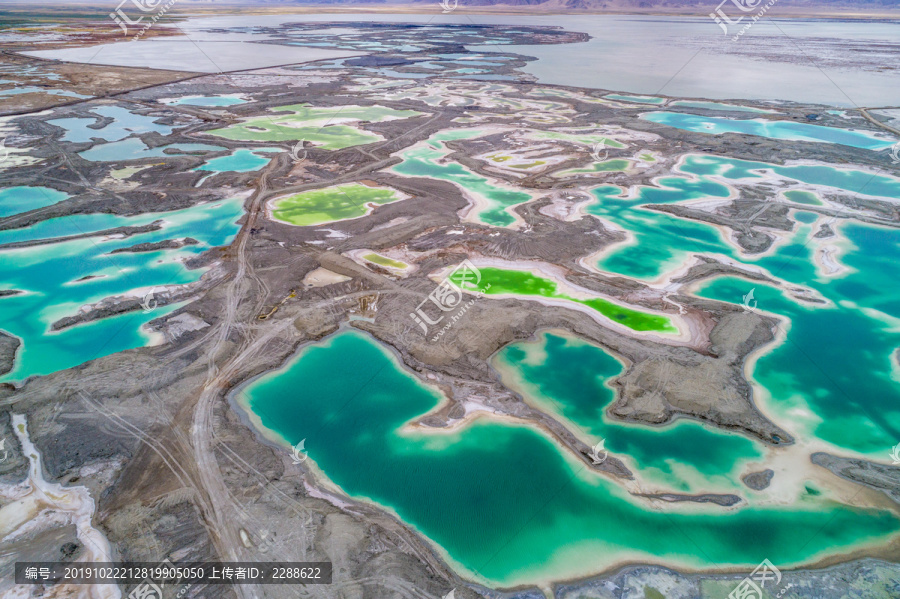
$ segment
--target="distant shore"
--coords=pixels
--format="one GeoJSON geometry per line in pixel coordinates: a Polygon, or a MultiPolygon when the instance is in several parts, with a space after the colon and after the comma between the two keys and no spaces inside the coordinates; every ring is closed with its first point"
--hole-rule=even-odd
{"type": "MultiPolygon", "coordinates": [[[[266,15],[347,13],[422,14],[441,14],[439,0],[392,4],[330,4],[278,6],[254,5],[238,1],[217,1],[212,6],[209,1],[193,0],[178,0],[171,15],[173,21],[193,16],[213,16],[227,14],[257,14],[266,15]]],[[[717,7],[715,2],[700,6],[654,7],[565,8],[556,0],[549,0],[543,4],[521,5],[504,4],[498,5],[468,5],[465,0],[460,0],[456,11],[460,14],[515,15],[629,15],[683,17],[706,17],[717,7]]],[[[70,2],[58,0],[43,2],[20,0],[0,0],[0,15],[19,16],[25,20],[39,20],[50,17],[56,21],[92,17],[92,13],[105,17],[107,12],[119,4],[118,0],[97,0],[74,8],[70,2]],[[63,8],[65,13],[58,13],[63,8]]],[[[886,20],[900,19],[900,8],[893,9],[874,5],[867,7],[801,7],[778,4],[775,19],[886,20]]],[[[163,24],[171,19],[163,18],[163,24]]]]}

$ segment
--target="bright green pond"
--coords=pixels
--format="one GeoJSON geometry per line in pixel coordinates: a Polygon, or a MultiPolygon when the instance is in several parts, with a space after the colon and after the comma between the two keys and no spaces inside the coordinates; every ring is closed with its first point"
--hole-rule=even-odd
{"type": "MultiPolygon", "coordinates": [[[[540,277],[527,271],[509,270],[490,267],[479,268],[481,275],[481,287],[489,287],[485,293],[489,295],[507,294],[532,295],[575,302],[590,307],[611,320],[638,331],[655,331],[671,333],[677,333],[677,328],[673,325],[668,317],[646,313],[627,308],[602,298],[578,299],[566,295],[558,291],[558,285],[552,280],[540,277]]],[[[462,279],[465,273],[459,272],[450,278],[459,285],[463,285],[467,282],[462,279]]]]}
{"type": "Polygon", "coordinates": [[[437,544],[469,576],[493,585],[510,586],[585,575],[611,566],[618,560],[630,559],[709,569],[730,565],[754,566],[765,557],[784,567],[896,533],[900,523],[892,513],[847,508],[810,494],[802,504],[789,508],[702,509],[703,513],[671,508],[662,514],[634,501],[617,483],[585,470],[585,466],[534,428],[483,417],[461,430],[445,433],[403,428],[439,404],[442,397],[399,366],[394,357],[367,336],[357,332],[345,332],[299,351],[284,367],[264,375],[238,391],[238,401],[249,408],[262,425],[293,445],[303,439],[309,454],[323,472],[349,495],[385,506],[437,544]]]}

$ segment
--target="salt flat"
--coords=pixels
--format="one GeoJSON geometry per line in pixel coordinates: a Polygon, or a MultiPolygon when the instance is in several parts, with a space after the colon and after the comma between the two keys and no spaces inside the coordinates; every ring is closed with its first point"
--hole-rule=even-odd
{"type": "Polygon", "coordinates": [[[150,68],[155,69],[209,73],[236,71],[357,56],[359,52],[304,47],[280,46],[232,41],[195,41],[185,36],[165,39],[143,40],[137,43],[122,42],[84,47],[35,51],[22,53],[30,56],[81,63],[150,68]]]}

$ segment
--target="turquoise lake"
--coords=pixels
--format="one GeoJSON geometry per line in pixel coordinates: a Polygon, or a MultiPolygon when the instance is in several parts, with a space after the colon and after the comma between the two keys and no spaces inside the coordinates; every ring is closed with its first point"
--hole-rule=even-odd
{"type": "Polygon", "coordinates": [[[270,157],[266,157],[264,153],[281,152],[284,150],[275,148],[273,149],[259,149],[255,150],[243,149],[239,149],[228,155],[212,159],[197,167],[193,170],[219,172],[248,172],[257,170],[268,164],[270,157]]]}
{"type": "Polygon", "coordinates": [[[790,121],[738,120],[716,117],[708,117],[676,112],[651,112],[640,115],[643,119],[689,131],[712,134],[741,133],[775,139],[832,143],[872,150],[882,150],[894,144],[898,140],[875,136],[868,132],[843,129],[790,121]]]}
{"type": "Polygon", "coordinates": [[[55,204],[68,198],[68,194],[53,189],[42,187],[15,187],[13,188],[0,189],[0,218],[41,208],[55,204]]]}
{"type": "Polygon", "coordinates": [[[403,162],[390,169],[399,174],[410,176],[427,176],[455,183],[471,193],[476,194],[485,200],[489,205],[478,210],[477,217],[480,222],[496,226],[509,226],[515,222],[515,218],[507,208],[532,200],[531,194],[517,190],[511,187],[502,187],[452,161],[442,163],[441,159],[451,153],[442,142],[478,137],[482,132],[471,130],[458,130],[439,133],[430,137],[424,145],[400,153],[403,162]]]}
{"type": "Polygon", "coordinates": [[[755,287],[760,309],[784,316],[789,340],[757,361],[754,377],[766,397],[758,398],[790,423],[831,444],[883,461],[886,449],[900,440],[900,388],[893,353],[900,343],[896,318],[900,318],[900,305],[893,293],[893,283],[900,275],[900,237],[895,230],[870,225],[838,221],[834,225],[852,247],[841,259],[852,271],[842,277],[826,277],[817,272],[813,259],[813,213],[803,212],[791,237],[768,255],[752,258],[743,256],[712,226],[647,210],[640,205],[668,203],[704,197],[728,197],[728,187],[707,178],[710,174],[737,181],[758,178],[767,170],[798,182],[827,186],[854,193],[900,200],[900,179],[853,170],[819,166],[784,167],[712,156],[689,156],[680,170],[700,177],[694,181],[679,177],[660,179],[660,187],[639,186],[636,199],[621,199],[623,190],[614,186],[601,186],[592,190],[598,201],[584,209],[633,233],[634,240],[614,247],[597,261],[599,269],[649,281],[677,267],[692,253],[719,255],[762,267],[780,279],[811,288],[831,302],[825,306],[801,304],[754,282],[722,279],[706,285],[699,294],[738,304],[749,290],[755,287]],[[792,410],[800,407],[809,415],[805,419],[792,410]]]}
{"type": "Polygon", "coordinates": [[[187,270],[182,261],[209,248],[229,244],[240,228],[235,222],[243,215],[242,200],[232,199],[177,211],[145,214],[138,217],[122,217],[105,214],[76,215],[48,220],[28,228],[26,234],[18,230],[0,231],[0,243],[74,235],[121,226],[147,224],[159,219],[164,221],[163,229],[126,238],[95,237],[0,251],[0,289],[16,289],[25,293],[0,298],[0,329],[20,338],[22,342],[13,370],[0,379],[4,381],[17,381],[36,374],[45,374],[72,367],[96,358],[147,344],[150,338],[141,328],[145,323],[179,307],[173,304],[146,312],[139,310],[51,333],[50,326],[57,319],[77,313],[80,307],[107,297],[154,286],[188,283],[199,279],[205,269],[187,270]],[[190,236],[201,242],[197,245],[152,252],[109,254],[113,250],[137,244],[190,236]]]}
{"type": "Polygon", "coordinates": [[[407,426],[442,402],[440,394],[399,366],[394,356],[361,332],[344,332],[303,349],[279,369],[263,375],[237,391],[237,401],[251,411],[258,423],[291,445],[304,439],[308,454],[328,477],[352,497],[372,501],[389,509],[428,538],[467,576],[480,582],[505,587],[584,576],[626,560],[660,562],[707,569],[729,565],[755,566],[764,557],[786,566],[883,538],[900,530],[900,520],[891,512],[845,507],[813,494],[792,507],[745,507],[737,510],[685,509],[650,510],[609,479],[586,470],[585,466],[537,429],[484,416],[458,430],[435,432],[407,426]],[[325,373],[343,372],[338,378],[325,373]]]}
{"type": "Polygon", "coordinates": [[[154,132],[167,135],[174,129],[169,126],[159,124],[155,122],[160,117],[145,116],[117,106],[100,106],[91,108],[91,113],[114,120],[100,129],[87,127],[100,121],[99,119],[83,118],[79,117],[50,120],[46,121],[67,131],[60,140],[77,143],[88,142],[95,138],[103,139],[108,142],[118,141],[135,134],[154,132]]]}
{"type": "Polygon", "coordinates": [[[605,411],[614,401],[614,391],[607,383],[624,372],[623,364],[601,348],[564,332],[543,332],[536,340],[511,344],[500,350],[492,362],[500,372],[505,386],[519,393],[533,406],[563,422],[590,447],[602,439],[607,450],[620,459],[642,478],[676,492],[689,493],[707,492],[740,493],[744,491],[739,479],[742,464],[762,457],[762,445],[741,435],[721,431],[695,421],[681,420],[667,427],[654,428],[614,421],[605,416],[605,411]]]}

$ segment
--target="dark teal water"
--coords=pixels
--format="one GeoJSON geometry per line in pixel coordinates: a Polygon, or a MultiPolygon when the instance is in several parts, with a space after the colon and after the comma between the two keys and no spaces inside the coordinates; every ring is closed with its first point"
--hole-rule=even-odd
{"type": "Polygon", "coordinates": [[[543,333],[534,341],[516,343],[505,347],[494,357],[494,364],[501,372],[504,385],[520,393],[534,406],[568,423],[571,430],[580,431],[582,440],[592,446],[602,439],[607,450],[621,459],[642,478],[651,480],[678,492],[710,492],[714,488],[724,492],[743,492],[738,483],[741,464],[762,457],[760,447],[744,436],[718,431],[694,421],[680,421],[672,425],[659,428],[625,424],[608,419],[604,413],[614,400],[614,391],[607,383],[624,372],[622,364],[602,349],[568,334],[543,333]]]}

